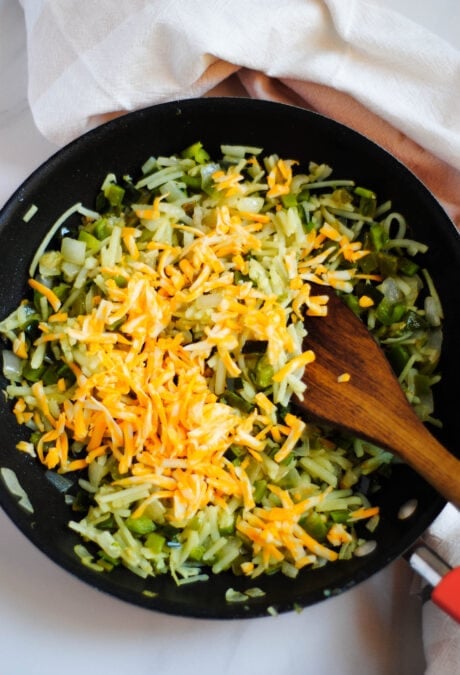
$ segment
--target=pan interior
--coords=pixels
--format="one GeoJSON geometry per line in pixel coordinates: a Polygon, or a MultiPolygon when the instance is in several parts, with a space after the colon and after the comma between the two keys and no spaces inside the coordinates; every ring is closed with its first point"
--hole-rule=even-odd
{"type": "MultiPolygon", "coordinates": [[[[460,433],[460,419],[454,408],[458,384],[460,331],[457,318],[460,292],[456,277],[460,264],[460,241],[454,226],[426,188],[392,156],[359,134],[317,114],[299,108],[248,99],[195,99],[156,106],[121,117],[83,136],[53,156],[20,187],[0,213],[0,248],[3,252],[0,270],[0,317],[7,315],[24,296],[29,264],[39,243],[57,217],[78,200],[91,208],[98,188],[108,172],[137,175],[140,165],[151,155],[170,155],[199,140],[211,154],[217,154],[221,143],[260,146],[267,152],[297,159],[302,165],[312,161],[329,164],[337,177],[350,178],[376,191],[382,201],[391,198],[394,208],[405,214],[416,238],[428,244],[427,264],[442,299],[445,315],[445,338],[441,368],[443,379],[436,389],[436,414],[443,420],[443,430],[431,430],[453,453],[460,433]],[[39,209],[30,223],[22,218],[32,203],[39,209]]],[[[15,444],[26,435],[16,424],[9,405],[0,396],[0,466],[13,469],[32,502],[35,511],[30,516],[19,507],[16,499],[1,484],[0,501],[5,511],[29,539],[59,565],[95,587],[137,605],[183,616],[226,618],[263,616],[270,607],[280,613],[314,603],[353,587],[402,554],[423,533],[445,503],[420,477],[403,464],[395,467],[392,478],[384,484],[375,502],[381,506],[382,521],[376,533],[377,547],[371,555],[316,570],[301,572],[295,581],[277,574],[253,581],[223,573],[206,582],[177,587],[172,579],[163,577],[146,582],[119,568],[104,576],[81,565],[72,548],[79,540],[66,526],[71,515],[63,497],[34,460],[15,450],[15,444]],[[266,594],[243,603],[227,603],[224,597],[226,589],[244,590],[257,584],[266,594]],[[400,506],[415,497],[419,506],[411,519],[398,519],[400,506]]]]}

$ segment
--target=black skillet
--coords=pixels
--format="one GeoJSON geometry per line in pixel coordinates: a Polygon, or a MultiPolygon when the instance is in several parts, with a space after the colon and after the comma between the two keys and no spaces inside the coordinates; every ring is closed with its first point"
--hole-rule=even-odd
{"type": "MultiPolygon", "coordinates": [[[[123,116],[81,137],[50,158],[18,189],[0,213],[0,250],[3,256],[0,271],[0,319],[11,311],[26,292],[27,268],[38,245],[56,218],[77,201],[93,207],[97,190],[107,172],[136,175],[141,164],[151,155],[169,155],[200,139],[211,154],[218,153],[220,143],[261,146],[267,152],[296,159],[305,165],[311,160],[333,166],[335,177],[348,178],[377,191],[380,200],[392,199],[394,208],[405,214],[416,238],[429,245],[426,263],[438,288],[445,310],[445,338],[441,366],[443,377],[435,392],[436,414],[443,420],[443,430],[431,429],[435,436],[454,453],[460,436],[458,401],[460,328],[457,314],[460,303],[460,236],[446,214],[417,178],[384,150],[357,133],[329,119],[303,109],[263,101],[224,98],[188,100],[163,104],[123,116]],[[32,203],[39,209],[28,224],[22,218],[32,203]]],[[[16,424],[8,403],[0,396],[0,466],[13,469],[32,502],[34,513],[29,516],[0,481],[0,504],[24,534],[54,562],[96,588],[143,607],[177,615],[214,618],[262,617],[270,607],[281,613],[309,605],[352,588],[402,555],[414,544],[442,509],[444,502],[420,477],[403,464],[395,467],[391,479],[384,481],[374,501],[381,506],[382,518],[376,534],[377,547],[370,555],[311,571],[302,571],[295,581],[278,574],[252,581],[224,573],[204,582],[181,587],[165,576],[145,582],[120,567],[109,574],[96,573],[82,565],[72,549],[79,540],[65,525],[72,515],[61,492],[47,479],[44,469],[28,456],[15,450],[15,444],[27,435],[16,424]],[[257,585],[266,595],[240,603],[227,603],[224,594],[229,587],[240,590],[257,585]],[[414,497],[419,505],[412,517],[402,520],[397,516],[401,506],[414,497]]]]}

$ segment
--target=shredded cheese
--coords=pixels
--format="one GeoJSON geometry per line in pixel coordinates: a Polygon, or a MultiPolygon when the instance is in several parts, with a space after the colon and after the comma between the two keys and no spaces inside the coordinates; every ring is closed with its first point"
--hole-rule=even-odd
{"type": "MultiPolygon", "coordinates": [[[[239,148],[233,162],[201,164],[189,157],[151,158],[144,167],[146,175],[133,186],[141,195],[137,203],[123,207],[117,177],[110,173],[102,186],[105,196],[118,188],[114,211],[105,216],[77,204],[56,221],[32,262],[29,286],[40,296],[36,335],[31,341],[22,329],[6,328],[15,356],[37,372],[52,369],[51,383],[39,377],[10,389],[17,421],[33,429],[35,442],[21,441],[17,447],[59,473],[88,470],[87,489],[93,493],[95,504],[81,521],[69,525],[113,560],[120,561],[141,577],[170,572],[179,584],[208,578],[199,572],[205,564],[217,573],[236,564],[240,573],[252,578],[279,568],[292,577],[304,568],[338,560],[341,546],[358,545],[351,528],[329,522],[326,536],[318,536],[305,525],[307,517],[327,503],[346,471],[350,477],[353,466],[321,432],[285,409],[294,395],[303,395],[314,352],[304,346],[303,315],[326,316],[328,296],[311,294],[311,281],[349,294],[356,278],[378,281],[380,276],[361,274],[358,262],[369,253],[353,233],[321,205],[320,197],[312,198],[312,214],[299,202],[303,184],[320,185],[330,169],[312,164],[310,175],[294,175],[296,161],[272,156],[260,161],[239,148]],[[47,258],[46,248],[66,218],[77,211],[83,218],[78,260],[65,265],[59,250],[47,258]],[[144,538],[135,537],[130,527],[147,527],[144,538]],[[100,528],[108,517],[113,519],[112,530],[100,528]],[[170,542],[165,540],[172,527],[178,533],[170,542]]],[[[357,498],[349,521],[375,517],[379,510],[357,498]]],[[[102,566],[84,549],[82,560],[98,569],[102,566]]],[[[363,310],[373,305],[369,297],[360,297],[363,310]]],[[[337,381],[349,381],[349,373],[342,373],[337,381]]]]}

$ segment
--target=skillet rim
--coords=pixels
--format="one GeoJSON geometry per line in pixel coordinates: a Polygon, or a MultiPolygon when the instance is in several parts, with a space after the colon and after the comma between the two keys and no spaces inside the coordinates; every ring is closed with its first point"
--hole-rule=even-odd
{"type": "MultiPolygon", "coordinates": [[[[315,112],[289,105],[247,98],[207,98],[178,100],[147,107],[112,120],[88,132],[57,151],[31,173],[7,201],[0,212],[0,243],[10,218],[19,217],[19,209],[23,209],[27,194],[34,190],[36,184],[58,169],[67,158],[84,151],[88,145],[101,143],[119,130],[135,125],[137,121],[169,111],[179,115],[195,110],[195,115],[202,110],[210,114],[210,110],[226,109],[228,114],[236,114],[246,107],[265,115],[271,113],[318,121],[339,134],[372,148],[378,154],[382,153],[405,175],[407,180],[416,182],[442,221],[445,235],[460,252],[460,237],[457,230],[433,195],[411,171],[379,145],[350,128],[315,112]]],[[[263,600],[251,601],[248,610],[244,606],[232,604],[223,611],[221,606],[209,607],[197,606],[189,602],[174,602],[169,598],[149,598],[129,589],[115,587],[110,583],[106,583],[76,560],[74,564],[53,548],[53,542],[44,542],[37,529],[30,526],[30,521],[19,508],[16,502],[1,486],[0,492],[0,503],[7,514],[25,535],[48,557],[60,566],[94,587],[134,604],[171,614],[204,618],[246,618],[266,615],[268,603],[263,600]]],[[[297,598],[281,599],[274,603],[278,612],[291,611],[296,605],[307,606],[323,599],[343,592],[368,578],[405,552],[431,523],[441,510],[446,502],[433,492],[430,508],[419,517],[415,538],[412,530],[402,531],[400,541],[381,556],[370,557],[365,567],[357,571],[353,579],[343,579],[339,585],[330,584],[328,588],[304,592],[297,598]]],[[[259,584],[245,582],[245,588],[259,584]]],[[[183,586],[182,591],[186,596],[188,591],[183,586]]],[[[280,586],[285,587],[287,582],[283,580],[280,586]]]]}

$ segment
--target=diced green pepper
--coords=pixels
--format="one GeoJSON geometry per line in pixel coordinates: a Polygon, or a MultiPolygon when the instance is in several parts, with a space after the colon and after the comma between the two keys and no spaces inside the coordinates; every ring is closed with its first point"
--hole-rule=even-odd
{"type": "Polygon", "coordinates": [[[59,379],[58,369],[54,366],[49,366],[44,371],[41,379],[46,386],[48,385],[55,384],[59,379]]]}
{"type": "Polygon", "coordinates": [[[110,514],[102,521],[97,524],[98,529],[107,530],[114,530],[116,527],[116,523],[114,518],[112,514],[110,514]]]}
{"type": "Polygon", "coordinates": [[[163,536],[155,532],[150,532],[147,537],[145,541],[145,545],[152,553],[157,554],[161,553],[166,542],[166,538],[163,536]]]}
{"type": "Polygon", "coordinates": [[[116,566],[120,565],[120,560],[108,555],[103,551],[99,551],[99,558],[98,562],[108,571],[110,571],[116,566]]]}
{"type": "Polygon", "coordinates": [[[97,251],[100,247],[100,240],[90,233],[85,230],[81,230],[79,233],[78,238],[79,241],[83,241],[86,245],[87,249],[90,251],[97,251]]]}
{"type": "Polygon", "coordinates": [[[210,156],[203,147],[202,142],[198,141],[185,149],[181,154],[182,157],[186,159],[193,159],[199,164],[203,164],[209,160],[210,156]]]}
{"type": "Polygon", "coordinates": [[[256,385],[261,389],[265,389],[269,387],[273,383],[274,368],[270,363],[267,355],[264,354],[257,360],[254,371],[254,380],[256,385]]]}
{"type": "Polygon", "coordinates": [[[241,457],[245,455],[246,451],[243,447],[236,444],[232,444],[229,449],[229,450],[235,458],[236,457],[241,457]]]}
{"type": "Polygon", "coordinates": [[[55,286],[52,289],[55,294],[60,300],[64,300],[67,295],[68,291],[69,291],[70,285],[65,283],[61,283],[55,286]]]}
{"type": "Polygon", "coordinates": [[[403,345],[392,345],[389,349],[387,353],[388,359],[397,376],[401,373],[408,361],[410,357],[408,349],[403,345]]]}
{"type": "Polygon", "coordinates": [[[398,271],[398,261],[397,257],[387,253],[379,252],[377,256],[379,270],[381,274],[385,277],[392,276],[396,276],[398,271]]]}
{"type": "Polygon", "coordinates": [[[337,510],[335,511],[331,511],[329,514],[331,518],[334,523],[346,523],[349,517],[349,512],[346,510],[337,510]]]}
{"type": "Polygon", "coordinates": [[[378,258],[376,252],[371,252],[359,259],[358,264],[361,271],[365,274],[370,274],[374,272],[378,269],[378,258]]]}
{"type": "Polygon", "coordinates": [[[227,537],[231,534],[234,534],[235,530],[235,525],[233,522],[233,525],[229,525],[226,527],[219,527],[219,535],[220,533],[223,537],[227,537]]]}
{"type": "Polygon", "coordinates": [[[282,196],[281,199],[282,203],[285,208],[288,208],[293,207],[297,205],[297,197],[296,195],[292,193],[288,193],[288,194],[282,196]]]}
{"type": "Polygon", "coordinates": [[[106,218],[98,219],[94,225],[94,233],[98,240],[103,240],[107,238],[110,234],[110,229],[107,222],[106,218]]]}
{"type": "Polygon", "coordinates": [[[229,405],[243,412],[249,413],[253,411],[255,407],[253,403],[249,402],[236,392],[232,391],[227,391],[221,396],[221,400],[222,400],[229,405]]]}
{"type": "Polygon", "coordinates": [[[354,191],[356,195],[360,197],[359,209],[360,213],[364,216],[373,218],[375,214],[377,206],[377,198],[375,193],[371,190],[361,187],[356,187],[354,191]]]}
{"type": "Polygon", "coordinates": [[[202,559],[206,551],[205,547],[201,545],[199,545],[192,549],[189,554],[189,558],[194,561],[199,563],[202,559]]]}
{"type": "Polygon", "coordinates": [[[408,276],[413,276],[417,273],[419,269],[419,265],[412,260],[404,257],[400,257],[398,265],[400,272],[408,276]]]}
{"type": "Polygon", "coordinates": [[[253,493],[253,498],[255,503],[260,503],[265,494],[267,486],[267,481],[264,479],[259,479],[254,482],[253,493]]]}
{"type": "Polygon", "coordinates": [[[152,533],[155,528],[155,525],[151,519],[145,516],[141,516],[137,518],[127,518],[125,522],[128,529],[134,534],[143,535],[147,534],[152,533]]]}
{"type": "Polygon", "coordinates": [[[285,458],[280,461],[280,465],[282,466],[286,466],[290,464],[295,461],[295,456],[291,453],[289,453],[285,458]]]}
{"type": "Polygon", "coordinates": [[[405,306],[401,303],[391,303],[385,296],[379,304],[376,310],[376,318],[384,325],[389,326],[400,321],[403,317],[406,311],[405,306]]]}
{"type": "Polygon", "coordinates": [[[315,222],[310,220],[304,223],[303,224],[303,231],[307,234],[314,230],[318,226],[316,226],[315,222]]]}
{"type": "Polygon", "coordinates": [[[309,515],[301,519],[299,523],[303,529],[315,539],[319,541],[324,541],[326,537],[328,530],[327,520],[325,516],[312,511],[309,515]]]}
{"type": "Polygon", "coordinates": [[[104,190],[104,194],[106,198],[112,207],[117,207],[121,205],[125,194],[125,189],[118,185],[114,183],[110,183],[104,190]]]}
{"type": "Polygon", "coordinates": [[[388,242],[388,235],[382,225],[377,223],[373,223],[370,228],[369,232],[371,245],[376,252],[379,252],[384,245],[388,242]]]}
{"type": "Polygon", "coordinates": [[[201,188],[201,176],[197,175],[196,176],[192,176],[188,174],[184,174],[184,175],[181,179],[182,183],[183,182],[189,187],[193,190],[200,190],[201,188]]]}
{"type": "Polygon", "coordinates": [[[187,524],[187,529],[189,529],[197,531],[201,528],[201,519],[197,516],[199,515],[195,515],[187,524]]]}
{"type": "Polygon", "coordinates": [[[393,307],[393,311],[392,316],[393,320],[392,323],[397,323],[402,320],[406,312],[406,308],[404,304],[402,303],[396,303],[393,307]]]}
{"type": "Polygon", "coordinates": [[[42,379],[42,377],[47,367],[43,365],[36,369],[31,368],[30,364],[27,361],[24,365],[22,373],[25,378],[30,382],[37,382],[42,379]]]}

